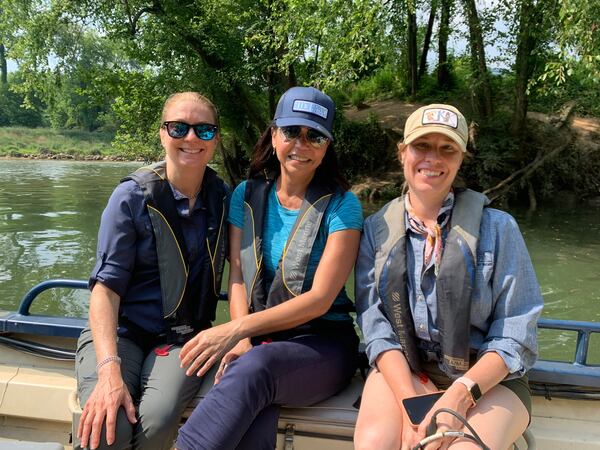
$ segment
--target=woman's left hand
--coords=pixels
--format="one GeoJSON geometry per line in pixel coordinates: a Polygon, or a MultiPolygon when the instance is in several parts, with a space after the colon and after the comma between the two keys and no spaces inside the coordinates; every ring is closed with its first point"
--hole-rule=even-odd
{"type": "Polygon", "coordinates": [[[234,320],[202,331],[184,345],[180,353],[181,367],[187,367],[186,374],[189,376],[195,373],[199,376],[203,376],[212,366],[237,344],[240,339],[237,332],[237,321],[234,320]]]}
{"type": "MultiPolygon", "coordinates": [[[[418,430],[418,434],[422,436],[426,436],[426,429],[430,422],[433,415],[438,409],[443,408],[451,409],[459,414],[466,419],[469,408],[472,406],[470,395],[463,385],[455,383],[451,385],[441,398],[436,402],[419,426],[418,430]]],[[[436,416],[437,428],[437,432],[450,431],[448,430],[457,431],[462,430],[464,426],[457,418],[450,414],[442,412],[436,416]]],[[[435,450],[437,449],[446,450],[455,438],[450,437],[448,438],[440,439],[432,442],[425,447],[426,450],[435,450]]]]}
{"type": "Polygon", "coordinates": [[[234,348],[225,354],[222,359],[216,374],[214,382],[215,385],[219,383],[227,368],[232,362],[247,352],[253,347],[251,343],[250,339],[246,338],[239,341],[234,348]]]}

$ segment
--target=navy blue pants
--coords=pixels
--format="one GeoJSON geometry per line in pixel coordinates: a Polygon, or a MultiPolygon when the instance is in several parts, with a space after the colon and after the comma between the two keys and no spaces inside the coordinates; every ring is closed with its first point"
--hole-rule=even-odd
{"type": "Polygon", "coordinates": [[[212,388],[180,430],[176,445],[177,450],[218,450],[236,449],[271,450],[275,448],[280,405],[293,406],[307,406],[328,398],[346,386],[356,370],[358,338],[353,331],[323,335],[304,335],[257,346],[229,365],[219,384],[212,388]]]}

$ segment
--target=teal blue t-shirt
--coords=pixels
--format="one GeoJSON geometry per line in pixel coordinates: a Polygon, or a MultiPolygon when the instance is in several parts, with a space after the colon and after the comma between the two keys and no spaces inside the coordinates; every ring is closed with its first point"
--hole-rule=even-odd
{"type": "MultiPolygon", "coordinates": [[[[350,192],[336,193],[329,203],[311,253],[306,274],[307,279],[304,286],[311,286],[329,234],[339,231],[349,229],[362,230],[363,217],[361,204],[356,196],[350,192]]],[[[269,287],[283,253],[285,244],[297,218],[299,210],[290,210],[281,206],[274,187],[269,191],[267,203],[266,216],[263,233],[263,258],[267,288],[269,287]]],[[[228,222],[243,230],[244,222],[244,198],[246,182],[244,180],[234,191],[231,198],[228,222]]],[[[349,320],[349,314],[328,312],[322,317],[331,320],[349,320]]],[[[350,302],[344,287],[343,288],[335,299],[334,305],[343,305],[350,302]]]]}

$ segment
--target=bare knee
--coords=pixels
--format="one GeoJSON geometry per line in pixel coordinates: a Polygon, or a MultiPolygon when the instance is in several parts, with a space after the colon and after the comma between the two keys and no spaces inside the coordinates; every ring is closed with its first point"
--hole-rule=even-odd
{"type": "Polygon", "coordinates": [[[400,439],[395,430],[385,430],[375,426],[358,426],[355,431],[354,438],[354,446],[355,450],[396,450],[400,448],[401,443],[400,439]]]}

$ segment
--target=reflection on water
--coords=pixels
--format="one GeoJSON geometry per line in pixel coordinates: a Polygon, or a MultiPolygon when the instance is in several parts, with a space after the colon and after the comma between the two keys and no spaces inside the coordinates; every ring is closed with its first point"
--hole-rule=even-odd
{"type": "MultiPolygon", "coordinates": [[[[549,208],[530,215],[523,211],[512,211],[519,223],[527,243],[542,290],[545,304],[543,316],[550,318],[600,322],[600,207],[583,206],[567,208],[549,208]]],[[[539,335],[539,345],[543,356],[551,358],[566,357],[573,359],[577,335],[572,332],[543,330],[539,335]]],[[[600,365],[600,336],[593,335],[590,347],[589,362],[600,365]]]]}
{"type": "MultiPolygon", "coordinates": [[[[1,160],[0,171],[3,175],[0,181],[0,272],[0,309],[14,310],[27,290],[35,284],[48,278],[87,278],[94,262],[97,229],[101,213],[111,192],[120,179],[140,165],[139,163],[95,163],[63,161],[1,160]]],[[[35,312],[70,315],[86,315],[88,292],[66,292],[45,293],[34,305],[35,312]]]]}
{"type": "MultiPolygon", "coordinates": [[[[0,160],[0,305],[0,309],[16,310],[20,300],[29,288],[41,281],[52,278],[68,278],[87,279],[95,261],[96,236],[101,213],[111,192],[121,178],[139,166],[139,163],[119,163],[56,161],[0,160]]],[[[531,255],[541,286],[545,302],[544,317],[600,321],[600,207],[587,207],[576,208],[546,207],[531,215],[522,210],[511,211],[519,223],[531,255]]],[[[88,291],[68,292],[45,292],[34,304],[34,311],[40,313],[86,316],[88,291]]],[[[565,355],[566,348],[573,345],[575,339],[570,333],[555,332],[540,334],[540,346],[546,355],[565,355]]],[[[225,304],[219,304],[220,317],[224,317],[225,304]]],[[[600,355],[600,345],[594,345],[595,355],[600,355]]],[[[378,208],[371,205],[365,208],[373,212],[378,208]]],[[[596,362],[600,362],[600,356],[594,356],[596,362]]]]}

